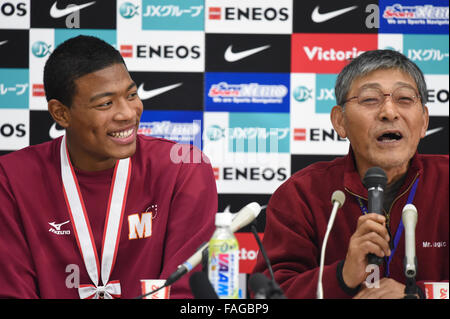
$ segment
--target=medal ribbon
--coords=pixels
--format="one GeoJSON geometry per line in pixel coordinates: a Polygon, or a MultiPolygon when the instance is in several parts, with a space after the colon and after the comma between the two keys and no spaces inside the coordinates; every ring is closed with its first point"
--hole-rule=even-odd
{"type": "Polygon", "coordinates": [[[69,157],[66,142],[66,135],[62,140],[60,149],[61,165],[61,173],[63,184],[63,190],[67,207],[73,227],[76,240],[88,274],[93,284],[84,285],[80,285],[79,290],[80,298],[103,298],[108,299],[121,297],[121,289],[119,281],[113,281],[109,282],[109,278],[115,263],[116,259],[122,223],[122,219],[128,191],[128,187],[131,173],[131,162],[129,158],[118,160],[116,164],[110,190],[109,198],[102,243],[102,248],[101,265],[100,265],[93,235],[79,185],[69,157]],[[99,274],[101,274],[101,280],[103,285],[99,285],[99,274]]]}

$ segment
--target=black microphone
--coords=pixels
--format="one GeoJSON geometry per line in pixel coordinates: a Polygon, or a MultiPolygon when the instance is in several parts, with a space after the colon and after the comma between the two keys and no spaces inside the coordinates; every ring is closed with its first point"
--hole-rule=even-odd
{"type": "MultiPolygon", "coordinates": [[[[367,188],[368,192],[368,213],[374,213],[378,214],[383,215],[383,208],[384,190],[386,186],[387,182],[387,178],[386,174],[382,168],[378,167],[370,167],[367,171],[363,179],[363,185],[367,188]]],[[[382,265],[384,259],[371,253],[367,255],[369,265],[370,264],[382,265]]]]}
{"type": "Polygon", "coordinates": [[[192,274],[189,280],[190,287],[192,292],[195,299],[220,299],[211,284],[206,273],[201,271],[192,274]]]}
{"type": "Polygon", "coordinates": [[[286,299],[280,287],[272,280],[271,280],[261,273],[254,273],[249,279],[249,285],[250,289],[254,292],[254,299],[286,299]]]}

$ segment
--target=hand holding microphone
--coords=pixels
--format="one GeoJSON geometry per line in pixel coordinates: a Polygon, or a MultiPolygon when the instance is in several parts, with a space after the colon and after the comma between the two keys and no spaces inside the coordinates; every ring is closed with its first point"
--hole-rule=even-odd
{"type": "Polygon", "coordinates": [[[375,167],[368,170],[363,180],[364,184],[368,190],[368,213],[361,216],[358,220],[356,229],[350,240],[349,245],[342,272],[344,281],[349,288],[355,288],[365,280],[368,274],[366,268],[368,264],[375,264],[382,263],[382,258],[391,254],[389,242],[390,238],[388,231],[385,225],[386,219],[382,212],[383,198],[383,194],[387,179],[383,170],[375,167]]]}

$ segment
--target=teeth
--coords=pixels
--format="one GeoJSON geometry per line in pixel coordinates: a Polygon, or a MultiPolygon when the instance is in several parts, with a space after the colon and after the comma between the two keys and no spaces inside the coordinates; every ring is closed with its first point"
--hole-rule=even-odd
{"type": "Polygon", "coordinates": [[[125,138],[130,137],[134,130],[133,128],[128,130],[119,132],[114,132],[110,133],[111,136],[117,138],[125,138]]]}
{"type": "Polygon", "coordinates": [[[400,133],[396,132],[394,133],[386,133],[382,135],[377,139],[381,141],[398,140],[402,138],[402,137],[400,133]]]}

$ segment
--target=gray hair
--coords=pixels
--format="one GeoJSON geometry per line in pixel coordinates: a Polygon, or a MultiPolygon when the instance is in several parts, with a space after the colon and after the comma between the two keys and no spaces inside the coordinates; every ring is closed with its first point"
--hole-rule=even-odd
{"type": "Polygon", "coordinates": [[[398,69],[410,75],[417,85],[422,105],[424,105],[427,101],[427,88],[423,73],[422,72],[415,63],[410,60],[404,55],[396,51],[390,50],[374,50],[365,52],[353,60],[347,65],[343,69],[338,76],[335,85],[335,93],[337,104],[343,107],[347,98],[347,95],[355,79],[366,75],[373,71],[381,69],[398,69]]]}

